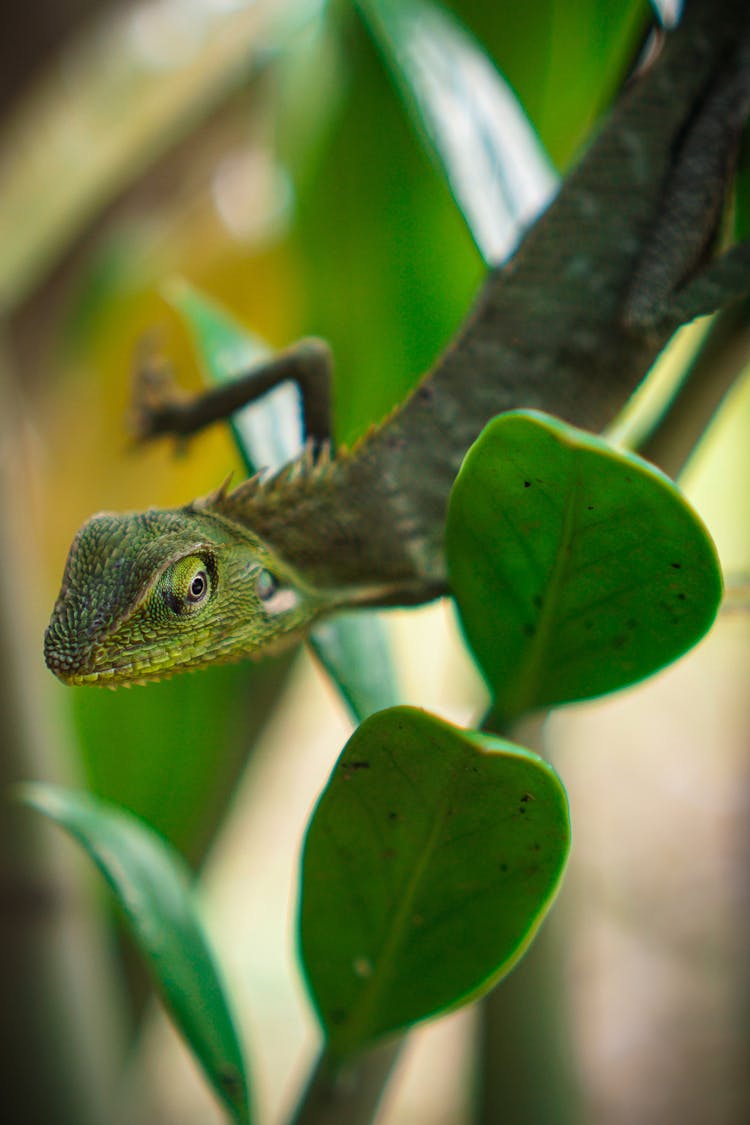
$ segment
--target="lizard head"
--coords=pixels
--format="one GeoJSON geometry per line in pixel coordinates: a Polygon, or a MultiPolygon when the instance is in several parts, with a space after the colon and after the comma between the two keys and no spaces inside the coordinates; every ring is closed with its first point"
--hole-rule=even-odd
{"type": "Polygon", "coordinates": [[[115,685],[162,678],[174,672],[270,650],[298,637],[328,604],[326,597],[312,589],[260,539],[218,515],[191,507],[126,514],[102,513],[91,518],[79,531],[69,551],[61,588],[45,637],[45,659],[49,668],[65,683],[115,685]]]}

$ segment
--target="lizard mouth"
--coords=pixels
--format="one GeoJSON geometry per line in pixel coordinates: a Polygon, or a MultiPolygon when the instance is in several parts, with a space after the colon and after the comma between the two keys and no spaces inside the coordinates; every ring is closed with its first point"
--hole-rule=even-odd
{"type": "Polygon", "coordinates": [[[68,686],[89,685],[98,685],[114,687],[119,683],[144,683],[150,678],[161,677],[165,674],[155,668],[152,672],[147,662],[128,659],[128,653],[122,653],[122,659],[113,664],[111,655],[101,650],[82,650],[72,642],[67,631],[54,617],[44,635],[44,656],[47,667],[56,677],[68,686]]]}
{"type": "Polygon", "coordinates": [[[150,662],[134,659],[127,653],[123,653],[118,661],[113,663],[111,653],[92,651],[81,652],[72,646],[65,632],[55,627],[54,620],[45,632],[44,649],[45,663],[51,672],[67,686],[94,685],[113,687],[124,684],[144,683],[157,678],[163,678],[170,673],[158,661],[152,666],[150,662]]]}
{"type": "Polygon", "coordinates": [[[81,675],[85,675],[83,668],[84,662],[79,654],[70,644],[65,632],[60,626],[59,622],[54,617],[45,631],[44,642],[44,657],[47,667],[63,682],[69,685],[80,681],[81,675]]]}

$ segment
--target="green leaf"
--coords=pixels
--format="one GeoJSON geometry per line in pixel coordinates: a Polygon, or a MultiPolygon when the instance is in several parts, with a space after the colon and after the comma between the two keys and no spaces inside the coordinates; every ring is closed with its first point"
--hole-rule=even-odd
{"type": "Polygon", "coordinates": [[[306,977],[333,1055],[346,1056],[377,1038],[482,995],[510,970],[529,944],[554,897],[570,845],[566,793],[552,768],[533,754],[494,737],[467,732],[413,708],[399,707],[373,715],[351,737],[319,802],[308,831],[303,860],[299,939],[306,977]]]}
{"type": "Polygon", "coordinates": [[[596,696],[642,679],[687,651],[710,627],[721,599],[722,583],[716,552],[706,529],[670,480],[636,455],[610,448],[605,441],[542,414],[518,410],[491,421],[467,455],[450,497],[446,536],[449,573],[466,636],[495,695],[495,716],[502,722],[535,708],[596,696]]]}
{"type": "Polygon", "coordinates": [[[248,1086],[240,1045],[220,979],[194,904],[191,873],[177,853],[143,822],[116,806],[82,794],[47,785],[31,784],[19,788],[20,798],[67,830],[82,846],[98,866],[117,897],[137,943],[152,970],[163,1001],[219,1096],[238,1123],[250,1122],[248,1086]]]}
{"type": "MultiPolygon", "coordinates": [[[[311,647],[337,687],[351,714],[358,721],[378,708],[391,705],[397,701],[396,680],[387,635],[380,619],[375,613],[342,615],[317,627],[311,636],[311,647]]],[[[166,298],[184,319],[209,382],[221,383],[236,377],[270,356],[269,347],[216,303],[182,280],[174,279],[164,290],[166,298]]],[[[298,421],[299,401],[280,400],[275,391],[234,415],[231,423],[236,445],[249,472],[256,465],[277,468],[301,453],[302,437],[298,421]]]]}
{"type": "MultiPolygon", "coordinates": [[[[330,31],[325,53],[311,40],[307,72],[318,82],[336,74],[340,81],[336,111],[316,131],[313,151],[300,154],[298,138],[286,138],[287,163],[296,185],[297,207],[293,232],[293,249],[302,269],[298,292],[300,324],[331,342],[335,357],[335,433],[337,441],[349,446],[402,400],[450,339],[484,274],[480,257],[441,173],[416,139],[400,98],[368,33],[349,5],[329,5],[330,31]]],[[[297,87],[295,101],[304,103],[309,95],[297,87]]]]}
{"type": "MultiPolygon", "coordinates": [[[[269,358],[271,350],[267,343],[238,321],[224,308],[181,278],[173,278],[161,288],[165,299],[181,317],[188,331],[208,384],[222,384],[236,379],[269,358]]],[[[294,389],[285,385],[265,395],[232,415],[228,421],[246,470],[250,475],[258,468],[277,468],[298,454],[302,447],[302,437],[299,421],[299,400],[294,389]]]]}
{"type": "Polygon", "coordinates": [[[484,50],[450,14],[422,0],[360,0],[358,5],[386,56],[416,124],[439,163],[483,257],[492,264],[503,260],[514,250],[524,230],[549,201],[557,186],[556,174],[518,99],[484,50]]]}
{"type": "Polygon", "coordinates": [[[317,625],[310,638],[310,644],[321,663],[336,684],[354,719],[359,722],[378,710],[394,705],[399,699],[396,672],[393,663],[388,635],[378,612],[359,611],[339,614],[334,619],[317,625]]]}

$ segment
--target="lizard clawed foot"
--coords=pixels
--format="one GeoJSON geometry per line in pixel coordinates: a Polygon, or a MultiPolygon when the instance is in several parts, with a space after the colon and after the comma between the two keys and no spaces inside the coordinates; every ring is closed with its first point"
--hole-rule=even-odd
{"type": "Polygon", "coordinates": [[[192,420],[194,396],[180,387],[175,378],[173,370],[154,336],[150,334],[141,340],[137,346],[134,362],[130,410],[127,417],[128,430],[137,445],[165,434],[181,437],[193,431],[195,427],[192,420]]]}

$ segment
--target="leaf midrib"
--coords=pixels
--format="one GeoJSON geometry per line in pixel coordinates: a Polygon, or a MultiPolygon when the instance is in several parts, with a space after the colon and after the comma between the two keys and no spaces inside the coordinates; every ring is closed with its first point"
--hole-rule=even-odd
{"type": "MultiPolygon", "coordinates": [[[[541,657],[549,643],[553,625],[559,620],[559,607],[562,603],[566,577],[570,564],[570,549],[578,527],[577,508],[581,483],[580,465],[576,464],[567,493],[563,513],[562,528],[555,560],[545,591],[534,634],[526,647],[525,655],[521,659],[519,672],[514,681],[515,689],[511,698],[506,698],[505,705],[500,713],[506,722],[540,705],[538,689],[545,663],[541,657]]],[[[497,699],[494,708],[499,711],[497,699]]]]}
{"type": "Polygon", "coordinates": [[[381,947],[377,957],[378,968],[373,973],[369,986],[364,988],[355,1012],[346,1023],[346,1040],[355,1047],[361,1045],[369,1036],[362,1034],[362,1029],[367,1027],[388,979],[388,969],[393,963],[393,956],[402,940],[406,927],[406,921],[413,909],[413,905],[418,896],[417,892],[436,848],[437,841],[442,833],[447,808],[453,792],[453,782],[456,774],[460,772],[462,762],[458,761],[444,784],[439,814],[432,817],[431,827],[421,848],[418,860],[413,866],[399,907],[392,916],[385,941],[381,947]]]}

